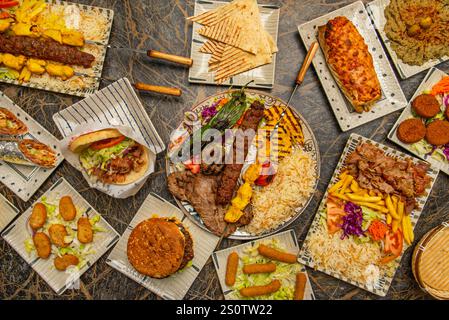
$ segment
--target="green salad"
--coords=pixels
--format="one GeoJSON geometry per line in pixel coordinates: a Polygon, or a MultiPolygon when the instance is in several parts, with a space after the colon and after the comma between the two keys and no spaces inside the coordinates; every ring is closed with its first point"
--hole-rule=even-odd
{"type": "MultiPolygon", "coordinates": [[[[293,300],[297,273],[302,272],[302,267],[299,263],[289,264],[271,260],[260,255],[257,250],[259,243],[252,245],[250,245],[244,249],[244,253],[240,258],[240,263],[235,284],[233,288],[234,290],[232,296],[233,299],[244,300],[293,300]],[[250,298],[241,296],[239,290],[246,287],[257,286],[262,286],[267,284],[274,280],[279,280],[282,285],[279,291],[269,295],[253,297],[250,298]],[[276,271],[272,273],[260,274],[243,274],[242,269],[243,265],[258,263],[262,264],[270,262],[276,264],[276,271]]],[[[262,243],[281,251],[286,251],[277,239],[271,239],[262,243]]]]}

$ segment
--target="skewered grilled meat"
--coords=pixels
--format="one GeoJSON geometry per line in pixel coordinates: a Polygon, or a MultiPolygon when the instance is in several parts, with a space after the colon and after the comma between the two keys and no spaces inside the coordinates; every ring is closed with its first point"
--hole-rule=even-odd
{"type": "MultiPolygon", "coordinates": [[[[220,183],[219,182],[220,188],[216,196],[216,203],[220,205],[227,205],[231,200],[238,182],[243,165],[243,163],[241,164],[233,163],[235,164],[227,164],[222,175],[220,183]]],[[[264,115],[265,106],[258,101],[252,103],[250,109],[245,114],[242,123],[239,128],[243,132],[247,130],[251,130],[256,131],[260,122],[264,115]]],[[[248,142],[248,139],[245,139],[244,146],[244,150],[237,150],[237,146],[236,142],[238,139],[235,140],[233,147],[234,156],[233,159],[238,159],[237,154],[242,151],[245,159],[246,158],[251,141],[248,142]]]]}
{"type": "Polygon", "coordinates": [[[51,39],[43,38],[34,38],[26,36],[7,36],[3,34],[0,34],[0,52],[7,53],[40,59],[50,60],[61,63],[71,65],[78,65],[87,68],[91,67],[95,59],[93,55],[83,52],[78,49],[68,45],[61,44],[51,39]]]}

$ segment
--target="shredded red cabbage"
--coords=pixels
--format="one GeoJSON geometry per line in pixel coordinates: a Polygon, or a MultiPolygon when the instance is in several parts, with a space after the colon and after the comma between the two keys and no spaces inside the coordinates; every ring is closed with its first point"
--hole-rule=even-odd
{"type": "Polygon", "coordinates": [[[218,101],[211,105],[211,106],[204,108],[202,112],[201,113],[202,118],[204,119],[208,119],[214,117],[218,112],[216,107],[217,107],[220,102],[220,100],[218,100],[218,101]]]}
{"type": "Polygon", "coordinates": [[[443,98],[443,102],[446,107],[448,107],[449,105],[449,93],[447,96],[446,94],[443,98]]]}
{"type": "Polygon", "coordinates": [[[361,237],[361,236],[365,236],[365,232],[362,228],[363,218],[363,213],[361,207],[351,202],[346,203],[344,210],[347,214],[343,219],[343,223],[341,227],[343,231],[342,240],[353,235],[361,237]]]}

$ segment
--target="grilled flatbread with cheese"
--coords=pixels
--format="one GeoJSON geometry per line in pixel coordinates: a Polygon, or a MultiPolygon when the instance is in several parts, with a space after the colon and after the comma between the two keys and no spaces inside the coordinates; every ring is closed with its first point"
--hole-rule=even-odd
{"type": "Polygon", "coordinates": [[[358,31],[354,24],[345,17],[336,17],[323,26],[319,27],[318,38],[325,57],[329,67],[336,81],[344,94],[357,112],[369,111],[375,102],[381,98],[381,87],[373,63],[373,59],[363,38],[358,31]]]}

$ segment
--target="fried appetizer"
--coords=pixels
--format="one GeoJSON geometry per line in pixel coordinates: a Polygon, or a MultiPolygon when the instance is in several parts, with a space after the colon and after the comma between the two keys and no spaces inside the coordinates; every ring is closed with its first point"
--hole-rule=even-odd
{"type": "Polygon", "coordinates": [[[69,236],[68,235],[67,231],[64,225],[58,224],[54,224],[50,226],[49,230],[48,230],[51,242],[52,243],[58,247],[67,247],[68,245],[69,244],[65,242],[65,237],[69,236]]]}
{"type": "Polygon", "coordinates": [[[410,144],[415,143],[423,139],[426,135],[427,130],[422,120],[420,119],[414,118],[412,119],[408,119],[402,122],[398,127],[397,131],[397,135],[398,139],[404,143],[410,144]]]}
{"type": "Polygon", "coordinates": [[[449,143],[449,122],[445,120],[435,120],[427,126],[427,130],[425,138],[431,144],[435,146],[445,145],[449,143]]]}
{"type": "Polygon", "coordinates": [[[278,291],[281,287],[281,282],[278,280],[273,280],[270,284],[262,286],[256,286],[244,288],[240,289],[240,294],[244,297],[253,297],[272,294],[273,293],[278,291]]]}
{"type": "Polygon", "coordinates": [[[51,243],[49,238],[45,233],[39,232],[34,235],[33,240],[34,245],[38,256],[42,259],[48,259],[51,253],[51,243]]]}
{"type": "Polygon", "coordinates": [[[70,254],[67,254],[60,257],[59,256],[54,259],[54,265],[57,270],[61,271],[65,271],[71,266],[75,266],[79,264],[79,260],[78,257],[75,256],[70,254]]]}
{"type": "Polygon", "coordinates": [[[255,264],[245,265],[243,268],[243,273],[246,274],[250,274],[267,273],[271,273],[276,271],[276,265],[273,263],[268,263],[264,264],[255,264]]]}
{"type": "Polygon", "coordinates": [[[93,231],[92,226],[88,218],[83,217],[78,220],[78,224],[77,237],[80,243],[85,244],[91,243],[93,240],[93,231]]]}
{"type": "Polygon", "coordinates": [[[236,280],[237,268],[238,270],[239,257],[237,253],[236,252],[232,252],[228,257],[227,262],[225,280],[226,285],[228,286],[232,286],[235,284],[236,280]]]}
{"type": "Polygon", "coordinates": [[[28,132],[28,129],[26,125],[20,120],[11,112],[8,109],[4,108],[0,108],[0,134],[7,135],[22,135],[28,132]]]}
{"type": "Polygon", "coordinates": [[[438,101],[435,96],[428,94],[423,94],[418,96],[413,100],[412,104],[412,108],[417,115],[423,118],[430,119],[436,116],[441,111],[440,107],[440,103],[438,101]]]}
{"type": "Polygon", "coordinates": [[[76,208],[73,203],[72,198],[69,196],[65,196],[60,199],[59,204],[59,212],[62,217],[65,221],[72,221],[75,219],[77,212],[76,213],[76,208]]]}
{"type": "Polygon", "coordinates": [[[283,252],[265,245],[261,244],[260,246],[259,244],[258,250],[259,254],[263,256],[272,260],[278,261],[286,263],[293,264],[297,262],[297,256],[293,254],[283,252]]]}
{"type": "Polygon", "coordinates": [[[44,204],[40,203],[37,203],[34,207],[30,216],[29,220],[29,224],[32,229],[36,231],[37,230],[41,228],[45,225],[47,218],[47,210],[44,204]]]}
{"type": "Polygon", "coordinates": [[[318,39],[329,67],[337,83],[346,97],[354,108],[356,112],[361,113],[364,111],[369,111],[373,104],[381,98],[381,86],[374,67],[373,59],[363,38],[358,31],[354,24],[345,17],[340,16],[330,20],[326,25],[318,27],[318,39]]]}
{"type": "Polygon", "coordinates": [[[139,273],[155,278],[165,278],[184,268],[194,257],[193,248],[193,242],[189,232],[185,229],[183,225],[175,219],[159,218],[153,218],[144,221],[137,225],[133,230],[128,240],[127,249],[128,260],[139,273]]]}
{"type": "Polygon", "coordinates": [[[296,276],[296,280],[294,296],[294,300],[303,300],[304,298],[305,289],[307,280],[305,273],[298,273],[296,276]]]}

